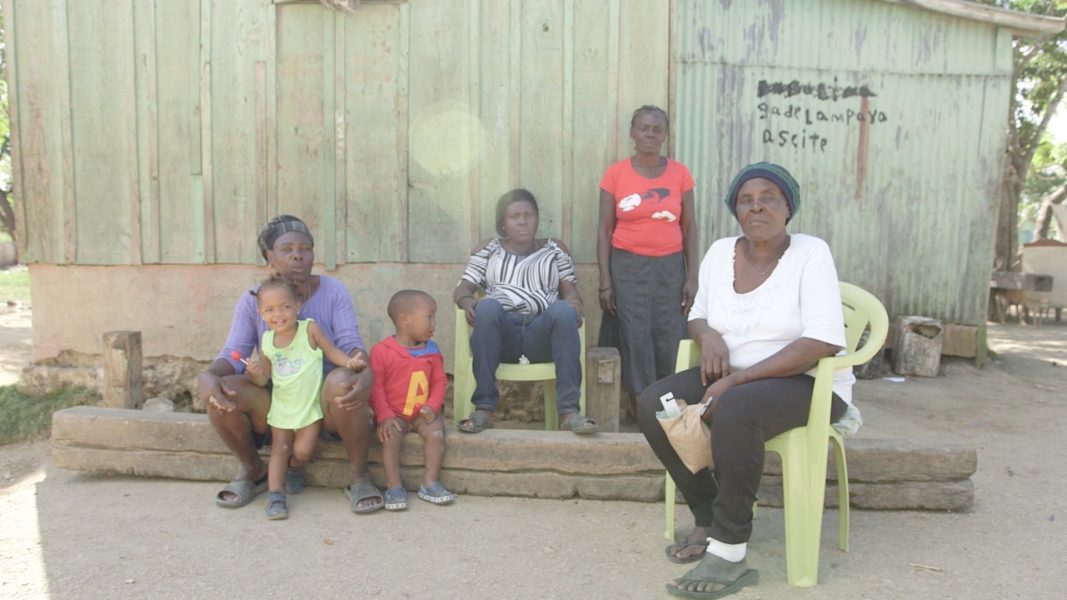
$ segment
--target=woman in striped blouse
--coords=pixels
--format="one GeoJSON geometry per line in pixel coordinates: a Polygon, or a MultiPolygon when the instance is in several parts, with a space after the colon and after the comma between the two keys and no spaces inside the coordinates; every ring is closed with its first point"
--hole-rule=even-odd
{"type": "Polygon", "coordinates": [[[472,326],[471,347],[476,387],[471,400],[476,409],[470,418],[460,422],[461,432],[476,433],[492,427],[492,415],[500,399],[494,376],[500,362],[518,363],[524,357],[532,362],[554,362],[556,371],[557,407],[561,425],[577,434],[588,434],[596,432],[596,424],[578,411],[581,376],[579,326],[582,320],[582,302],[577,288],[573,262],[566,248],[556,239],[536,239],[539,219],[538,205],[532,193],[524,189],[516,189],[502,195],[496,207],[496,228],[500,238],[487,241],[472,254],[453,296],[457,306],[465,311],[468,323],[472,326]],[[475,295],[480,287],[486,293],[480,301],[475,295]]]}

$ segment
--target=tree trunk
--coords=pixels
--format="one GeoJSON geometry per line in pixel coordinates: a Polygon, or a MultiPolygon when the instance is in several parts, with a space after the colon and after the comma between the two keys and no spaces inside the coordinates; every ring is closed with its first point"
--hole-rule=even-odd
{"type": "Polygon", "coordinates": [[[0,189],[0,224],[14,241],[16,238],[16,220],[14,212],[8,198],[8,193],[0,189]]]}
{"type": "MultiPolygon", "coordinates": [[[[1036,239],[1048,239],[1049,232],[1052,216],[1052,206],[1063,203],[1067,196],[1067,182],[1059,188],[1043,198],[1037,215],[1035,235],[1036,239]]],[[[1061,235],[1067,235],[1067,231],[1061,231],[1061,235]]]]}
{"type": "Polygon", "coordinates": [[[1015,166],[1010,162],[1006,162],[1001,186],[994,260],[994,270],[1012,270],[1018,246],[1017,236],[1018,207],[1022,189],[1022,181],[1015,166]]]}

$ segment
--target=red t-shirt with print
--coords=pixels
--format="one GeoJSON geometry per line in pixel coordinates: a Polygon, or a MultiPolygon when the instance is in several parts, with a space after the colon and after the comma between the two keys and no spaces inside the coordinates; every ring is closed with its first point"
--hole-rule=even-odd
{"type": "Polygon", "coordinates": [[[683,240],[681,228],[682,194],[694,188],[695,184],[690,172],[684,164],[668,158],[665,170],[659,177],[649,179],[636,172],[632,166],[631,159],[627,158],[611,165],[605,172],[600,184],[601,189],[612,195],[615,200],[616,223],[611,242],[614,247],[642,256],[664,256],[683,251],[683,240]]]}

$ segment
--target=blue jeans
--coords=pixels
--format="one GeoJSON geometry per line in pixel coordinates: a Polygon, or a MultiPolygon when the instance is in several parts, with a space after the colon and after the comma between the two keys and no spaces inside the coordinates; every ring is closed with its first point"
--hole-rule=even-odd
{"type": "Polygon", "coordinates": [[[499,393],[496,386],[495,372],[500,362],[517,363],[522,354],[532,362],[551,362],[555,363],[557,394],[557,411],[560,416],[578,412],[581,380],[580,348],[577,315],[573,307],[566,301],[555,301],[539,316],[505,311],[499,302],[491,298],[484,298],[475,306],[475,320],[470,342],[476,386],[472,401],[476,408],[494,411],[499,401],[499,393]]]}

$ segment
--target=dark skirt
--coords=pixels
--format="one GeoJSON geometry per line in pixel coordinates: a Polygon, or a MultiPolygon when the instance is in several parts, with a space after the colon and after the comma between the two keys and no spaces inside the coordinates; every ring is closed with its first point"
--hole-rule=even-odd
{"type": "Polygon", "coordinates": [[[686,273],[684,256],[682,252],[662,257],[646,257],[612,247],[611,254],[611,272],[617,314],[604,313],[598,340],[598,346],[618,348],[622,359],[622,381],[624,390],[637,395],[653,382],[674,373],[678,344],[686,335],[686,322],[681,310],[681,302],[686,273]]]}

